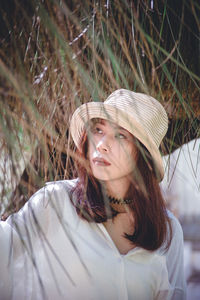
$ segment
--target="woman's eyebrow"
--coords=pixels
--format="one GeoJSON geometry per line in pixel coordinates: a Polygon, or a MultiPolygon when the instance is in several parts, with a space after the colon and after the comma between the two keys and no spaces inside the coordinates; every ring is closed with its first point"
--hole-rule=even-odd
{"type": "Polygon", "coordinates": [[[124,128],[120,126],[116,125],[113,127],[118,130],[123,131],[128,133],[128,131],[124,128]]]}
{"type": "MultiPolygon", "coordinates": [[[[115,124],[111,122],[112,123],[110,123],[115,130],[118,130],[123,131],[127,133],[129,132],[124,128],[115,124]]],[[[102,119],[98,120],[96,123],[95,121],[95,125],[99,125],[98,124],[105,126],[106,120],[102,119]]]]}
{"type": "Polygon", "coordinates": [[[120,126],[117,126],[118,129],[121,130],[128,132],[126,129],[120,126]]]}
{"type": "Polygon", "coordinates": [[[97,124],[105,125],[105,120],[101,119],[97,119],[93,122],[95,126],[97,124]]]}

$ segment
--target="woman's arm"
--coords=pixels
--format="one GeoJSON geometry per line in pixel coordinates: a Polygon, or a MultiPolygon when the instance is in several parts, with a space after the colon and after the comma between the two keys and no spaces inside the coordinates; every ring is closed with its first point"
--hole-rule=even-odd
{"type": "MultiPolygon", "coordinates": [[[[40,234],[40,227],[43,231],[48,225],[48,215],[44,209],[47,198],[45,194],[45,187],[33,195],[30,199],[25,205],[19,212],[12,215],[5,221],[0,222],[0,294],[3,299],[12,299],[13,281],[13,270],[14,266],[18,261],[19,257],[25,255],[33,260],[34,253],[33,252],[33,245],[35,242],[36,237],[40,234]]],[[[23,278],[20,278],[22,274],[18,274],[20,279],[23,281],[23,278]]]]}
{"type": "MultiPolygon", "coordinates": [[[[72,181],[63,181],[50,183],[33,195],[21,210],[17,213],[12,215],[4,222],[0,222],[0,295],[4,295],[3,299],[11,299],[11,295],[16,284],[27,286],[27,289],[31,295],[30,287],[28,289],[28,284],[24,284],[24,280],[29,281],[31,286],[33,286],[33,279],[40,280],[40,266],[38,266],[38,251],[43,252],[53,246],[50,242],[52,235],[57,234],[59,226],[64,226],[63,211],[67,212],[67,217],[68,221],[75,220],[73,212],[74,208],[71,204],[69,198],[70,185],[74,185],[72,181]],[[12,283],[14,279],[15,284],[12,283]]],[[[18,288],[22,290],[23,286],[18,288]]]]}

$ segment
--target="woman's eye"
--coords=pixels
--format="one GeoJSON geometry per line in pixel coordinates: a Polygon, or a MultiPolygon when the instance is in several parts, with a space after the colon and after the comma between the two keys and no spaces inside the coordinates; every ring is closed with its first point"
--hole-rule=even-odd
{"type": "Polygon", "coordinates": [[[93,133],[102,134],[103,133],[102,129],[98,127],[94,127],[93,132],[93,133]]]}
{"type": "Polygon", "coordinates": [[[121,133],[117,133],[116,136],[116,138],[122,139],[126,139],[126,136],[125,135],[121,133]]]}

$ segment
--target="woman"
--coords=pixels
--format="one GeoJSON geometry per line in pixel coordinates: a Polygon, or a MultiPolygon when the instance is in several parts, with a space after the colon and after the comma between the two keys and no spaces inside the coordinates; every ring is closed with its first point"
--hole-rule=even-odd
{"type": "Polygon", "coordinates": [[[3,299],[114,299],[185,299],[185,285],[183,273],[183,240],[181,227],[176,219],[166,210],[158,185],[164,174],[162,159],[158,149],[161,141],[167,130],[167,115],[160,103],[152,97],[142,94],[121,89],[112,93],[104,103],[92,102],[80,106],[71,117],[71,134],[77,148],[77,157],[78,179],[49,183],[32,197],[20,212],[10,217],[1,227],[1,276],[0,291],[3,299]]]}

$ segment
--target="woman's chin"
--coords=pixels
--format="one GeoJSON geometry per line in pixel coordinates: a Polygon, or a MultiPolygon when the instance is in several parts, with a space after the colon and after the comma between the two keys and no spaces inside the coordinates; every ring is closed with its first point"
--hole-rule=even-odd
{"type": "Polygon", "coordinates": [[[98,180],[103,181],[108,181],[113,179],[111,175],[106,172],[105,173],[103,172],[93,172],[93,176],[98,180]]]}
{"type": "Polygon", "coordinates": [[[108,176],[104,176],[100,175],[102,176],[97,175],[93,175],[97,180],[102,181],[108,181],[112,180],[112,178],[108,176]]]}

